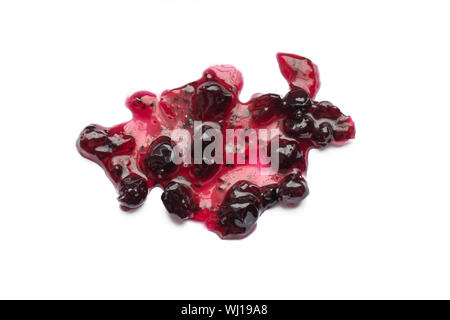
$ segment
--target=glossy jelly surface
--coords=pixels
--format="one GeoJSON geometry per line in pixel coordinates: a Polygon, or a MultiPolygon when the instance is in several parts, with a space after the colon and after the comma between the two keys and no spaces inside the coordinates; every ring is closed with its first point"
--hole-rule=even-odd
{"type": "Polygon", "coordinates": [[[324,148],[331,144],[342,144],[355,136],[354,122],[330,102],[314,100],[320,85],[317,67],[308,59],[292,54],[278,53],[277,58],[281,73],[288,82],[291,90],[282,96],[272,93],[254,95],[249,102],[241,102],[238,97],[243,85],[242,74],[230,65],[219,65],[208,68],[200,79],[178,88],[165,91],[159,96],[147,91],[139,91],[127,98],[126,105],[132,112],[132,120],[109,128],[96,124],[90,125],[83,129],[77,141],[77,147],[81,155],[99,164],[116,187],[121,208],[125,210],[134,210],[143,204],[150,190],[155,187],[163,188],[162,200],[168,212],[183,220],[192,219],[204,221],[207,227],[225,239],[242,238],[251,233],[263,211],[279,203],[295,207],[310,193],[305,179],[309,150],[313,148],[324,148]],[[178,128],[189,132],[194,146],[194,124],[197,120],[204,123],[199,135],[201,150],[205,150],[215,138],[210,135],[212,129],[226,137],[227,129],[233,129],[236,136],[236,143],[231,145],[227,142],[220,151],[227,160],[222,163],[210,157],[201,159],[200,163],[175,163],[171,160],[179,142],[173,134],[178,128]],[[259,158],[251,160],[248,155],[262,147],[270,157],[275,152],[279,160],[277,169],[273,170],[269,164],[259,158]],[[279,144],[272,149],[273,136],[250,137],[250,129],[271,129],[279,144]],[[236,161],[240,153],[243,157],[240,162],[236,161]]]}

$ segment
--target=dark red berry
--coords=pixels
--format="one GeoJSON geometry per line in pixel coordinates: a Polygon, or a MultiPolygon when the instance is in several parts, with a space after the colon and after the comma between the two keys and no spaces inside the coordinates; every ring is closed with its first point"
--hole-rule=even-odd
{"type": "Polygon", "coordinates": [[[278,203],[279,199],[279,188],[278,184],[271,184],[273,185],[269,185],[261,187],[261,193],[262,203],[264,208],[268,208],[273,206],[278,203]]]}
{"type": "Polygon", "coordinates": [[[339,143],[340,143],[350,140],[348,139],[353,139],[355,136],[355,127],[353,121],[350,117],[345,117],[343,121],[338,121],[337,126],[334,131],[334,140],[339,143]]]}
{"type": "Polygon", "coordinates": [[[273,142],[269,143],[268,148],[268,154],[271,158],[272,161],[276,161],[275,156],[278,156],[278,168],[282,170],[288,169],[292,167],[292,165],[302,159],[303,157],[298,145],[295,141],[284,139],[279,139],[278,146],[274,151],[276,152],[272,154],[272,146],[273,142]]]}
{"type": "Polygon", "coordinates": [[[223,86],[216,82],[210,81],[212,82],[207,82],[199,86],[193,99],[194,111],[194,118],[197,120],[210,121],[223,119],[227,110],[231,104],[233,97],[231,93],[226,90],[223,86]]]}
{"type": "Polygon", "coordinates": [[[169,213],[177,216],[182,219],[187,219],[193,217],[196,206],[190,187],[184,184],[177,182],[170,182],[166,187],[161,197],[162,201],[166,208],[169,213]]]}
{"type": "Polygon", "coordinates": [[[160,138],[154,141],[151,145],[148,153],[145,159],[145,164],[147,168],[155,177],[160,178],[166,176],[174,171],[176,167],[173,161],[175,153],[174,149],[174,145],[170,138],[166,136],[161,136],[160,138]]]}
{"type": "Polygon", "coordinates": [[[135,142],[133,137],[120,133],[111,134],[111,133],[108,129],[98,125],[93,124],[86,127],[82,132],[78,141],[81,150],[90,155],[96,156],[100,160],[110,157],[113,153],[116,155],[131,153],[135,146],[135,142]]]}
{"type": "Polygon", "coordinates": [[[254,98],[249,106],[249,110],[251,114],[253,121],[259,124],[266,124],[272,120],[276,116],[280,110],[283,102],[280,96],[276,94],[265,94],[254,98]]]}
{"type": "Polygon", "coordinates": [[[294,204],[294,205],[299,203],[308,195],[309,191],[307,184],[304,178],[300,177],[296,174],[290,174],[283,179],[280,185],[279,195],[281,200],[282,201],[287,204],[294,204]]]}
{"type": "Polygon", "coordinates": [[[101,147],[108,143],[108,129],[98,125],[92,124],[83,129],[81,133],[79,138],[78,143],[81,149],[87,153],[93,155],[100,156],[106,152],[102,152],[101,147]],[[95,149],[99,148],[99,150],[95,149]]]}
{"type": "Polygon", "coordinates": [[[311,101],[308,92],[302,89],[297,89],[289,92],[283,99],[283,108],[287,111],[294,114],[302,113],[306,112],[311,105],[311,101]]]}
{"type": "Polygon", "coordinates": [[[203,125],[201,129],[202,133],[198,138],[194,136],[194,141],[192,144],[192,154],[194,163],[193,170],[194,177],[204,180],[209,178],[218,170],[219,166],[215,160],[215,149],[211,152],[205,152],[205,148],[214,143],[216,134],[221,134],[217,128],[213,128],[207,125],[203,125]],[[195,149],[201,145],[201,154],[199,159],[196,159],[195,154],[195,149]],[[200,143],[197,147],[195,143],[200,143]],[[201,163],[197,163],[197,162],[201,160],[201,163]],[[197,138],[200,141],[195,141],[197,138]]]}
{"type": "Polygon", "coordinates": [[[320,147],[324,147],[328,145],[332,140],[333,142],[333,130],[330,124],[326,122],[322,122],[319,126],[314,132],[313,137],[313,141],[316,145],[320,147]]]}
{"type": "Polygon", "coordinates": [[[114,179],[120,179],[121,178],[124,171],[122,165],[116,164],[117,165],[113,165],[112,168],[109,168],[110,171],[114,179]]]}
{"type": "Polygon", "coordinates": [[[210,179],[219,168],[219,166],[214,162],[210,164],[204,162],[201,164],[194,164],[193,171],[194,176],[199,179],[202,180],[210,179]]]}
{"type": "Polygon", "coordinates": [[[313,116],[317,119],[326,119],[337,120],[342,114],[338,107],[334,106],[331,102],[325,101],[321,101],[323,102],[314,103],[311,108],[310,110],[313,116]]]}
{"type": "Polygon", "coordinates": [[[285,134],[291,137],[299,139],[310,139],[314,133],[315,127],[315,122],[309,115],[305,115],[298,119],[288,118],[284,120],[283,125],[283,130],[285,134]]]}
{"type": "Polygon", "coordinates": [[[148,193],[148,187],[146,182],[144,178],[135,174],[131,174],[120,181],[118,185],[118,191],[119,195],[118,200],[122,206],[127,208],[132,209],[136,208],[142,205],[146,198],[148,193]]]}
{"type": "Polygon", "coordinates": [[[218,219],[218,230],[224,238],[230,238],[238,236],[243,236],[249,233],[254,227],[259,216],[262,206],[259,188],[255,185],[247,181],[239,181],[234,184],[227,194],[217,213],[218,219]]]}

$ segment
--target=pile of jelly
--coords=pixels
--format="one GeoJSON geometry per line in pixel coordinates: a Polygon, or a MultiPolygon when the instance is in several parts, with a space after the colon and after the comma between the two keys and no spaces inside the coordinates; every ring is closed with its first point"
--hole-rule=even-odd
{"type": "MultiPolygon", "coordinates": [[[[159,96],[147,91],[138,91],[127,99],[126,104],[133,116],[130,121],[111,127],[92,124],[83,129],[77,141],[77,147],[81,155],[99,164],[116,187],[121,208],[125,210],[134,210],[143,204],[150,190],[155,187],[163,188],[162,200],[168,212],[182,219],[192,219],[205,222],[207,227],[225,239],[242,238],[251,233],[263,211],[279,203],[296,207],[309,193],[306,177],[308,151],[313,148],[324,148],[331,144],[342,144],[355,136],[354,122],[330,102],[314,100],[320,85],[317,67],[309,59],[292,54],[278,53],[277,58],[281,73],[288,82],[290,89],[283,97],[274,93],[253,95],[249,102],[241,102],[238,97],[243,85],[242,74],[230,65],[219,65],[208,68],[200,79],[178,88],[165,91],[159,96]],[[218,124],[214,129],[226,136],[226,129],[240,130],[243,134],[241,141],[229,148],[225,144],[223,152],[248,155],[253,148],[267,148],[270,157],[273,150],[278,156],[278,169],[270,171],[270,165],[262,161],[240,163],[236,161],[221,163],[207,157],[198,163],[174,163],[173,158],[177,141],[173,140],[173,132],[182,127],[194,136],[194,124],[198,121],[218,124]],[[251,129],[268,129],[275,133],[279,143],[275,149],[270,147],[273,136],[258,139],[256,143],[251,143],[245,133],[251,129]]],[[[202,148],[206,148],[214,139],[208,134],[210,127],[203,125],[200,136],[202,148]]]]}

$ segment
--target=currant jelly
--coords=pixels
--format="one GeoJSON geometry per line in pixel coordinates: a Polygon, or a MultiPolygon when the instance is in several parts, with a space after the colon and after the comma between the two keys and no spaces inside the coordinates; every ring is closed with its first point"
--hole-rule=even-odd
{"type": "Polygon", "coordinates": [[[210,67],[196,80],[157,95],[149,91],[138,91],[127,98],[125,104],[132,114],[130,121],[110,127],[92,124],[82,130],[77,141],[77,147],[82,156],[100,165],[116,188],[120,207],[125,210],[135,209],[143,205],[150,190],[155,187],[163,188],[161,199],[168,213],[181,219],[202,221],[209,229],[225,239],[234,239],[246,237],[255,230],[258,221],[265,210],[279,204],[291,206],[296,206],[309,194],[309,189],[305,179],[308,161],[308,154],[311,149],[321,149],[331,145],[341,145],[355,137],[355,126],[352,119],[341,112],[340,108],[330,102],[316,100],[320,84],[317,66],[309,59],[294,54],[278,53],[277,59],[281,73],[289,85],[287,92],[255,94],[248,102],[240,102],[239,95],[243,86],[243,77],[237,69],[229,65],[218,65],[210,67]],[[197,134],[199,125],[202,130],[197,134]]]}

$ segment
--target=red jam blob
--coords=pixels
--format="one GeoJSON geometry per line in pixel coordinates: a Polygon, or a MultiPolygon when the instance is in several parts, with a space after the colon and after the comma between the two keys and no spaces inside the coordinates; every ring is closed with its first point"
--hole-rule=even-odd
{"type": "MultiPolygon", "coordinates": [[[[318,69],[309,59],[291,54],[278,53],[277,58],[281,72],[291,88],[284,96],[272,93],[254,96],[247,102],[238,101],[243,84],[242,74],[232,66],[221,65],[208,68],[200,79],[178,88],[164,91],[159,98],[149,91],[137,91],[125,101],[133,116],[130,121],[108,128],[93,123],[82,130],[77,142],[77,147],[82,156],[99,164],[116,187],[121,208],[125,210],[134,210],[143,204],[150,189],[157,187],[163,188],[162,200],[168,212],[184,220],[191,219],[205,222],[206,226],[224,239],[244,238],[254,230],[258,219],[264,210],[280,203],[295,207],[310,193],[305,178],[309,149],[342,144],[355,136],[354,122],[330,102],[313,100],[320,86],[318,69]],[[174,141],[171,134],[178,129],[185,129],[194,138],[194,121],[210,122],[217,125],[214,129],[227,137],[227,129],[234,129],[238,142],[230,147],[226,143],[221,151],[227,160],[222,163],[204,157],[200,163],[173,163],[172,156],[178,141],[174,141]],[[265,149],[269,156],[272,149],[278,154],[278,170],[271,169],[270,164],[259,159],[249,162],[248,155],[255,150],[265,149]],[[273,129],[279,142],[276,148],[271,148],[273,136],[258,136],[256,141],[250,139],[249,129],[273,129]],[[244,161],[236,162],[238,148],[242,153],[244,161]]],[[[200,145],[203,152],[214,139],[211,129],[206,123],[202,128],[200,145]]]]}

